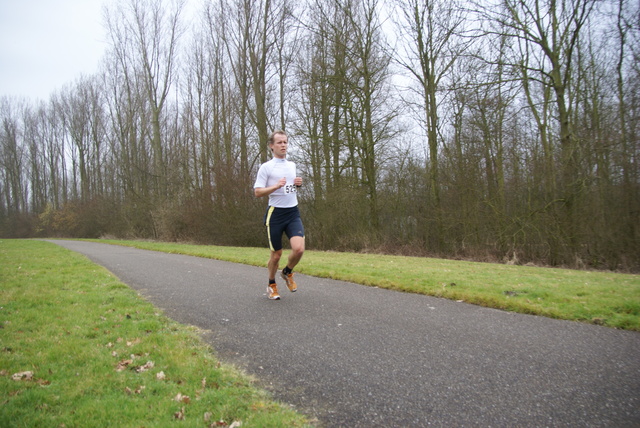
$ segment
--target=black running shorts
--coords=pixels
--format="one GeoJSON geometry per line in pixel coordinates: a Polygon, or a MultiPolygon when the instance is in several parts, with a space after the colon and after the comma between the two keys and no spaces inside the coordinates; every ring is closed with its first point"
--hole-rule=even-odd
{"type": "Polygon", "coordinates": [[[268,206],[264,219],[264,223],[267,229],[267,234],[271,251],[278,251],[282,249],[282,234],[285,233],[289,239],[295,236],[304,237],[304,229],[298,208],[297,206],[289,208],[279,208],[268,206]]]}

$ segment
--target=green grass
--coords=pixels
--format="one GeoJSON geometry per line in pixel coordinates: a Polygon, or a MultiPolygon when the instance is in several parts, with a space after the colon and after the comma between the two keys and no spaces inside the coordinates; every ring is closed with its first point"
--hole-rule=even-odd
{"type": "MultiPolygon", "coordinates": [[[[426,258],[312,251],[307,251],[295,271],[313,276],[337,279],[366,285],[440,297],[511,311],[603,325],[616,328],[640,331],[640,275],[483,263],[426,258]]],[[[224,260],[258,266],[265,266],[269,250],[261,248],[224,247],[138,241],[101,240],[103,242],[171,253],[177,253],[224,260]]]]}
{"type": "Polygon", "coordinates": [[[1,240],[0,245],[0,395],[0,426],[25,427],[150,427],[181,426],[188,427],[231,426],[235,422],[244,427],[297,427],[310,425],[304,417],[273,401],[266,392],[258,390],[249,376],[217,360],[213,351],[202,340],[197,330],[172,321],[101,267],[90,262],[85,257],[50,243],[24,240],[1,240]],[[31,371],[32,379],[14,380],[13,374],[31,371]],[[189,397],[176,401],[179,394],[189,397]]]}

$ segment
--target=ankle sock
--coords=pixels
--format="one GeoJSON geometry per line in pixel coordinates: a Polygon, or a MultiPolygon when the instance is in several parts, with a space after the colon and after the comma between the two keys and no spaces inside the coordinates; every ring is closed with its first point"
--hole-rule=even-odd
{"type": "Polygon", "coordinates": [[[292,272],[292,268],[291,270],[287,265],[283,270],[282,272],[286,275],[288,275],[292,272]]]}
{"type": "Polygon", "coordinates": [[[277,283],[276,282],[276,280],[274,279],[269,279],[269,285],[277,283]]]}

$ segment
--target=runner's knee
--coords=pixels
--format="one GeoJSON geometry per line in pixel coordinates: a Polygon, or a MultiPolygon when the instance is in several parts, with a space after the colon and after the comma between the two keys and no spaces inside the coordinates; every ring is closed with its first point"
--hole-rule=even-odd
{"type": "Polygon", "coordinates": [[[271,252],[271,256],[270,260],[275,263],[279,262],[283,252],[282,248],[281,250],[273,251],[271,252]]]}
{"type": "Polygon", "coordinates": [[[294,237],[290,240],[291,244],[291,248],[293,253],[297,256],[302,256],[305,250],[305,243],[304,238],[300,237],[294,237]]]}

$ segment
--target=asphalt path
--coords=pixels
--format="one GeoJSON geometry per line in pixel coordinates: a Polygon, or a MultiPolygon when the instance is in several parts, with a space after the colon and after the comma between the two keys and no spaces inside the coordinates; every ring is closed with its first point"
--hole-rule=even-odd
{"type": "Polygon", "coordinates": [[[92,261],[103,266],[176,321],[205,329],[204,339],[213,346],[221,360],[235,365],[256,376],[260,386],[272,392],[274,398],[315,419],[324,427],[561,427],[640,427],[640,333],[500,311],[449,300],[398,292],[297,274],[298,291],[291,294],[280,280],[280,302],[266,299],[266,268],[89,242],[55,240],[50,241],[85,255],[92,261]]]}

